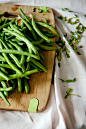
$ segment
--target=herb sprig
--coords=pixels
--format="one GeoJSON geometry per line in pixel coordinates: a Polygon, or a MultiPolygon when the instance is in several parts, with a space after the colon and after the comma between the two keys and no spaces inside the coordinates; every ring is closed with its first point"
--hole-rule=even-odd
{"type": "Polygon", "coordinates": [[[75,94],[70,94],[71,88],[68,88],[66,92],[65,98],[66,100],[69,95],[73,95],[79,97],[79,95],[75,94]]]}

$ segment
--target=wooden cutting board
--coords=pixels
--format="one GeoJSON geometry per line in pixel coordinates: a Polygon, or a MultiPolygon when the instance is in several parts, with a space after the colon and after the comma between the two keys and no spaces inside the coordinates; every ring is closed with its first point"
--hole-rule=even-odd
{"type": "MultiPolygon", "coordinates": [[[[43,72],[39,72],[34,74],[30,76],[30,80],[28,82],[30,87],[30,91],[29,94],[24,93],[26,92],[20,93],[18,92],[17,88],[15,89],[11,95],[10,94],[8,98],[7,98],[11,105],[12,106],[8,106],[0,97],[0,109],[11,110],[28,111],[29,104],[31,99],[33,98],[37,98],[39,100],[38,111],[39,112],[43,111],[45,108],[47,104],[49,96],[51,84],[53,69],[55,53],[54,49],[53,51],[42,51],[42,52],[44,56],[44,63],[47,67],[47,71],[48,71],[47,73],[43,72]]],[[[51,8],[47,8],[48,12],[49,13],[42,14],[44,13],[38,13],[38,12],[40,8],[40,7],[35,6],[36,10],[36,12],[32,12],[32,8],[34,8],[34,6],[19,5],[7,4],[0,4],[0,12],[1,14],[5,12],[9,12],[9,13],[17,15],[20,14],[19,9],[20,8],[22,9],[27,16],[31,13],[31,15],[32,13],[35,19],[35,21],[39,21],[44,22],[44,18],[47,18],[45,19],[49,20],[49,24],[53,27],[55,28],[55,24],[53,12],[51,8]]],[[[52,41],[55,41],[55,38],[53,38],[52,41]]]]}

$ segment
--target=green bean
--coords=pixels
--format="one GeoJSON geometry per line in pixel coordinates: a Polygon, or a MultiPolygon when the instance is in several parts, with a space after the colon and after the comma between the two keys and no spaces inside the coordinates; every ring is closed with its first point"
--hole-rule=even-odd
{"type": "Polygon", "coordinates": [[[12,49],[14,49],[12,45],[8,43],[7,42],[8,47],[12,49]]]}
{"type": "MultiPolygon", "coordinates": [[[[10,35],[12,36],[6,37],[5,38],[5,40],[8,41],[14,38],[14,36],[10,35]]],[[[4,35],[6,36],[6,34],[4,35]]]]}
{"type": "Polygon", "coordinates": [[[31,24],[30,20],[29,20],[22,10],[21,7],[19,10],[22,15],[26,20],[29,24],[31,24]]]}
{"type": "Polygon", "coordinates": [[[19,15],[18,15],[22,20],[27,27],[31,32],[35,40],[37,40],[37,38],[34,32],[34,31],[30,25],[19,15]]]}
{"type": "Polygon", "coordinates": [[[0,56],[0,61],[5,62],[6,62],[5,58],[1,55],[0,56]]]}
{"type": "Polygon", "coordinates": [[[0,26],[2,22],[2,19],[0,19],[0,26]]]}
{"type": "MultiPolygon", "coordinates": [[[[15,55],[11,54],[9,54],[10,56],[14,61],[19,68],[21,68],[21,66],[18,60],[15,55]]],[[[3,42],[5,41],[2,41],[0,38],[0,40],[6,49],[8,49],[7,45],[3,42]]]]}
{"type": "Polygon", "coordinates": [[[11,106],[9,102],[6,98],[5,96],[1,91],[0,93],[0,97],[6,102],[8,106],[11,106]]]}
{"type": "Polygon", "coordinates": [[[4,25],[5,23],[6,25],[9,20],[7,17],[7,20],[6,18],[3,24],[4,25]]]}
{"type": "Polygon", "coordinates": [[[27,66],[25,70],[26,71],[30,70],[30,67],[29,62],[27,62],[27,66]]]}
{"type": "Polygon", "coordinates": [[[52,34],[52,32],[41,30],[40,31],[44,34],[52,34]]]}
{"type": "Polygon", "coordinates": [[[0,66],[1,71],[7,75],[8,73],[8,72],[5,68],[1,67],[0,66]]]}
{"type": "Polygon", "coordinates": [[[21,78],[17,78],[18,84],[18,90],[21,94],[22,90],[21,78]]]}
{"type": "Polygon", "coordinates": [[[5,19],[4,17],[2,20],[2,23],[4,23],[5,19]]]}
{"type": "Polygon", "coordinates": [[[5,27],[7,27],[10,23],[14,23],[15,21],[15,19],[14,19],[9,22],[1,26],[0,25],[0,30],[4,28],[5,27]]]}
{"type": "MultiPolygon", "coordinates": [[[[2,53],[7,62],[12,68],[13,70],[20,74],[23,73],[11,62],[6,54],[5,53],[7,52],[3,53],[2,53]]],[[[1,47],[0,51],[3,51],[4,50],[1,43],[0,44],[0,49],[1,47]]],[[[6,52],[8,49],[5,49],[6,52]]]]}
{"type": "Polygon", "coordinates": [[[5,88],[1,88],[0,86],[0,91],[11,91],[12,89],[12,87],[5,88]]]}
{"type": "MultiPolygon", "coordinates": [[[[8,80],[19,78],[25,77],[31,74],[38,72],[38,70],[36,69],[28,71],[24,72],[26,73],[18,74],[8,75],[9,79],[8,77],[8,80]]],[[[0,80],[0,81],[5,80],[1,75],[0,80]]]]}
{"type": "MultiPolygon", "coordinates": [[[[3,88],[7,88],[8,87],[6,83],[6,81],[1,81],[1,84],[3,88]]],[[[8,91],[4,91],[4,95],[8,97],[8,91]]]]}
{"type": "Polygon", "coordinates": [[[40,70],[38,71],[43,71],[43,70],[31,62],[29,62],[30,66],[32,66],[34,68],[40,70]]]}
{"type": "MultiPolygon", "coordinates": [[[[12,44],[18,51],[23,51],[21,47],[17,44],[13,42],[9,41],[11,45],[12,44]]],[[[21,56],[20,64],[23,64],[25,61],[25,57],[26,56],[22,55],[21,56]]]]}
{"type": "Polygon", "coordinates": [[[24,28],[24,23],[25,22],[21,21],[21,28],[24,28]]]}
{"type": "Polygon", "coordinates": [[[29,92],[29,86],[27,82],[26,78],[24,78],[24,85],[26,93],[27,95],[29,92]]]}
{"type": "Polygon", "coordinates": [[[0,49],[0,53],[5,54],[3,53],[7,53],[11,54],[9,53],[22,55],[30,56],[34,58],[39,60],[39,56],[34,55],[29,53],[25,51],[20,51],[9,49],[0,49]]]}
{"type": "Polygon", "coordinates": [[[15,20],[15,23],[18,27],[18,20],[15,20]]]}
{"type": "Polygon", "coordinates": [[[25,36],[28,40],[32,41],[34,40],[30,38],[25,32],[26,31],[23,32],[25,36]]]}
{"type": "Polygon", "coordinates": [[[39,50],[39,55],[42,60],[44,60],[44,58],[41,52],[39,50]]]}
{"type": "Polygon", "coordinates": [[[43,34],[49,38],[52,38],[56,36],[56,35],[47,34],[43,34]]]}
{"type": "Polygon", "coordinates": [[[58,35],[55,29],[47,24],[40,22],[36,22],[36,24],[40,25],[50,30],[58,37],[58,35]]]}
{"type": "Polygon", "coordinates": [[[19,34],[23,36],[25,35],[15,27],[17,26],[11,24],[10,22],[10,25],[12,29],[13,30],[19,34]]]}
{"type": "Polygon", "coordinates": [[[55,44],[55,42],[50,42],[52,43],[47,43],[44,45],[50,46],[55,44]]]}
{"type": "Polygon", "coordinates": [[[0,64],[0,67],[4,67],[10,69],[12,69],[12,67],[8,64],[0,64]]]}
{"type": "Polygon", "coordinates": [[[8,81],[9,80],[8,75],[7,77],[4,73],[0,71],[0,78],[3,77],[4,79],[8,81]]]}
{"type": "MultiPolygon", "coordinates": [[[[8,92],[8,96],[9,95],[12,93],[15,88],[17,84],[16,85],[16,81],[15,79],[13,83],[12,90],[8,92]]],[[[9,81],[13,81],[14,80],[11,80],[9,81]]],[[[12,84],[11,83],[11,85],[12,85],[12,84]]]]}
{"type": "Polygon", "coordinates": [[[39,45],[37,44],[43,43],[44,39],[39,39],[41,40],[35,41],[30,42],[35,45],[39,45]]]}
{"type": "Polygon", "coordinates": [[[30,49],[31,48],[35,54],[39,54],[38,53],[35,47],[27,38],[23,37],[17,33],[7,29],[3,28],[3,29],[5,32],[9,32],[9,33],[18,37],[27,44],[28,49],[30,49]]]}
{"type": "Polygon", "coordinates": [[[52,47],[46,46],[40,44],[39,46],[38,44],[39,48],[41,48],[43,50],[56,50],[57,48],[56,47],[52,47]]]}
{"type": "Polygon", "coordinates": [[[32,16],[32,24],[34,29],[40,37],[41,37],[48,43],[52,42],[51,41],[47,36],[43,35],[43,34],[38,28],[36,25],[34,20],[32,16]]]}
{"type": "Polygon", "coordinates": [[[39,62],[34,59],[31,58],[31,62],[36,65],[44,71],[47,72],[47,71],[44,66],[39,63],[39,62]]]}
{"type": "Polygon", "coordinates": [[[21,46],[25,43],[20,41],[16,38],[13,39],[9,40],[13,42],[14,42],[21,46]]]}

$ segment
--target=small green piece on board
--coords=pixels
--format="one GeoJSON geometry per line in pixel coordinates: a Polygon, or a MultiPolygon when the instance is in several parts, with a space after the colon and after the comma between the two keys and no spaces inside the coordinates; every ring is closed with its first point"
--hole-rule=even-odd
{"type": "Polygon", "coordinates": [[[36,113],[37,112],[38,104],[38,99],[34,98],[32,99],[31,99],[28,110],[28,112],[31,112],[36,113]]]}

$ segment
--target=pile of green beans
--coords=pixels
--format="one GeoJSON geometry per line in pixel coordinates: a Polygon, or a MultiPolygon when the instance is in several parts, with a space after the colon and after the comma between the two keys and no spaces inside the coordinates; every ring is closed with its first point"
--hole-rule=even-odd
{"type": "Polygon", "coordinates": [[[18,21],[19,20],[13,19],[14,20],[4,19],[0,19],[0,96],[9,106],[12,105],[8,102],[7,98],[12,92],[15,88],[17,85],[18,87],[18,91],[21,93],[24,89],[28,95],[29,91],[29,86],[27,82],[27,79],[31,79],[29,77],[29,75],[39,71],[42,71],[47,72],[46,66],[43,63],[44,58],[41,52],[41,50],[54,50],[58,48],[51,46],[55,43],[49,39],[49,37],[51,38],[59,35],[57,33],[55,30],[55,29],[48,25],[40,22],[35,23],[33,16],[31,20],[27,17],[21,9],[19,10],[22,16],[18,15],[19,16],[21,20],[21,24],[19,26],[18,21]],[[50,30],[51,31],[44,31],[38,28],[40,27],[37,26],[41,26],[46,28],[50,30]]]}

